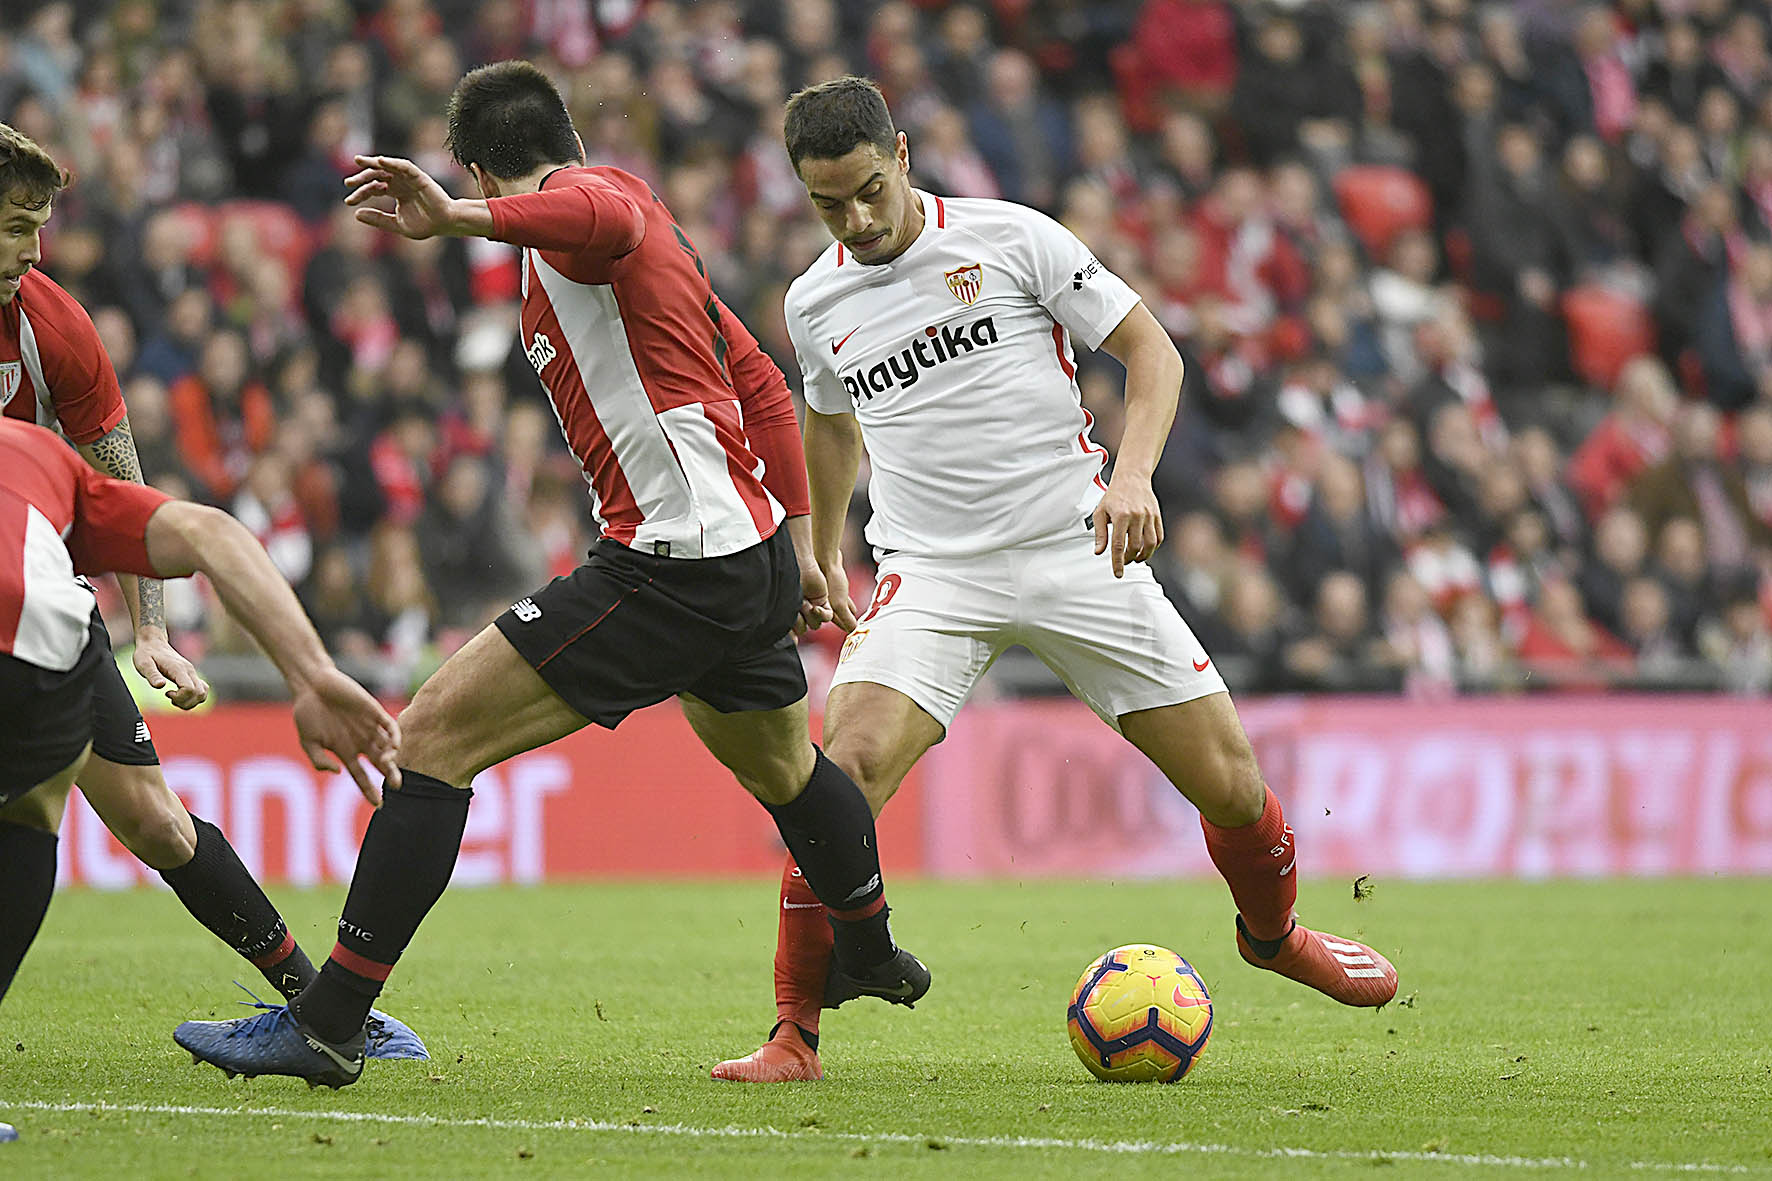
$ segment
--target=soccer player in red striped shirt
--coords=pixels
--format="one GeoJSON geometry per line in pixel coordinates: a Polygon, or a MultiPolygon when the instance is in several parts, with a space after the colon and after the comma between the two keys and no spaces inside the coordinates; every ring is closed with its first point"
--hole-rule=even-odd
{"type": "MultiPolygon", "coordinates": [[[[294,693],[293,713],[303,748],[318,770],[348,770],[373,803],[380,794],[358,761],[367,757],[397,784],[398,726],[367,692],[334,666],[292,592],[250,531],[219,510],[172,499],[146,486],[99,475],[45,428],[0,417],[0,768],[0,805],[29,800],[39,792],[65,792],[81,771],[94,745],[94,689],[111,653],[88,628],[92,594],[74,575],[120,571],[155,579],[205,572],[224,604],[270,655],[294,693]]],[[[0,998],[11,982],[14,963],[0,963],[0,998]]],[[[9,914],[20,906],[20,898],[8,891],[0,900],[9,914]]],[[[54,859],[40,875],[53,887],[54,859]]],[[[31,935],[43,915],[40,908],[32,915],[31,935]]]]}
{"type": "Polygon", "coordinates": [[[582,471],[601,535],[585,564],[514,605],[442,665],[403,715],[402,779],[368,827],[333,953],[316,981],[283,1012],[233,1022],[185,1023],[174,1036],[201,1058],[238,1074],[290,1074],[337,1087],[359,1077],[364,1016],[417,927],[447,885],[463,835],[474,776],[486,768],[593,723],[613,728],[630,712],[677,696],[702,743],[767,807],[816,896],[829,907],[835,943],[827,1004],[867,995],[909,1005],[928,989],[928,970],[891,941],[871,812],[858,787],[809,742],[805,679],[793,639],[796,629],[830,619],[825,580],[812,556],[806,474],[786,379],[713,293],[699,252],[645,181],[615,168],[588,166],[562,98],[544,73],[526,62],[504,62],[471,71],[454,90],[448,113],[451,152],[476,180],[484,199],[457,200],[408,159],[361,156],[346,199],[364,223],[409,237],[481,236],[523,247],[522,340],[582,471]]]}
{"type": "MultiPolygon", "coordinates": [[[[0,407],[5,417],[58,430],[98,473],[139,484],[143,477],[118,381],[89,316],[71,296],[35,267],[41,258],[40,234],[68,177],[44,149],[14,129],[0,123],[0,407]]],[[[69,582],[88,612],[91,641],[102,654],[92,689],[93,749],[77,784],[102,820],[130,851],[160,874],[195,918],[260,970],[285,997],[296,993],[317,974],[284,922],[217,826],[190,814],[166,783],[150,732],[110,654],[109,638],[88,585],[69,582]]],[[[9,901],[0,915],[0,979],[11,977],[37,929],[53,885],[57,835],[71,785],[34,792],[0,809],[0,897],[9,901]]],[[[194,708],[207,697],[207,686],[167,639],[159,578],[123,573],[118,578],[136,624],[133,662],[138,672],[180,709],[194,708]]],[[[424,1057],[423,1045],[404,1025],[378,1014],[372,1024],[371,1057],[424,1057]]]]}

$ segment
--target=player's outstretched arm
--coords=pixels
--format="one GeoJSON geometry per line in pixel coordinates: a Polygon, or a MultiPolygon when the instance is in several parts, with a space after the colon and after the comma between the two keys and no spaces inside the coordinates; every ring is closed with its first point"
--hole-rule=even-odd
{"type": "Polygon", "coordinates": [[[480,236],[516,245],[605,259],[620,258],[637,248],[645,234],[644,214],[632,198],[594,177],[542,191],[516,193],[484,199],[455,198],[411,160],[387,156],[357,156],[360,171],[347,178],[346,205],[357,208],[356,218],[370,226],[419,240],[436,236],[480,236]],[[392,211],[368,203],[377,198],[393,200],[392,211]]]}
{"type": "Polygon", "coordinates": [[[454,198],[435,180],[413,161],[395,156],[355,156],[360,171],[346,178],[345,205],[357,208],[356,219],[372,227],[420,240],[436,236],[490,236],[494,225],[485,200],[469,201],[454,198]],[[392,199],[394,207],[392,211],[365,204],[375,197],[392,199]]]}
{"type": "Polygon", "coordinates": [[[1183,361],[1166,331],[1141,301],[1102,342],[1102,348],[1126,366],[1125,426],[1110,485],[1095,511],[1096,553],[1109,552],[1116,578],[1122,575],[1126,562],[1147,562],[1164,539],[1161,511],[1150,482],[1175,419],[1183,374],[1183,361]]]}
{"type": "Polygon", "coordinates": [[[240,621],[277,666],[292,691],[294,719],[304,752],[318,770],[348,770],[366,798],[379,805],[380,793],[359,762],[367,758],[397,788],[398,725],[365,689],[336,669],[295,596],[258,541],[243,525],[219,510],[181,501],[168,501],[152,514],[146,531],[148,559],[162,576],[177,577],[200,571],[207,575],[230,614],[240,621]]]}
{"type": "Polygon", "coordinates": [[[829,605],[834,622],[848,633],[857,625],[842,554],[842,538],[850,498],[853,493],[864,448],[860,426],[852,414],[826,415],[807,408],[804,432],[804,443],[811,509],[811,528],[813,551],[826,580],[829,605]]]}

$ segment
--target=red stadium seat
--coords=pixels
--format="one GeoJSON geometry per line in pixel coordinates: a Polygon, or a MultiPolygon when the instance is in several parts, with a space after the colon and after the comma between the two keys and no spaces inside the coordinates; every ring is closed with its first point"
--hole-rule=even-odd
{"type": "Polygon", "coordinates": [[[1635,356],[1655,351],[1655,331],[1647,309],[1635,298],[1602,286],[1586,285],[1565,291],[1560,301],[1568,332],[1571,368],[1585,383],[1609,389],[1626,361],[1635,356]]]}
{"type": "Polygon", "coordinates": [[[314,247],[314,235],[291,207],[277,202],[241,199],[227,202],[218,208],[218,232],[222,223],[242,218],[250,223],[261,251],[281,258],[292,276],[301,276],[314,247]]]}
{"type": "Polygon", "coordinates": [[[166,213],[178,222],[186,238],[188,260],[195,266],[206,267],[213,263],[215,257],[217,233],[218,229],[213,210],[208,206],[194,202],[185,202],[169,208],[166,213]]]}
{"type": "Polygon", "coordinates": [[[1394,166],[1360,165],[1343,169],[1335,177],[1333,185],[1344,218],[1371,258],[1382,261],[1396,236],[1404,230],[1429,227],[1432,217],[1432,199],[1424,182],[1411,172],[1394,166]]]}

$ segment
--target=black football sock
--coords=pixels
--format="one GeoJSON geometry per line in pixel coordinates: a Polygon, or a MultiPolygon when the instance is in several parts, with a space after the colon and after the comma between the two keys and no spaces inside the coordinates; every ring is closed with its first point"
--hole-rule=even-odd
{"type": "Polygon", "coordinates": [[[873,815],[862,792],[842,770],[815,747],[815,767],[802,793],[788,804],[766,806],[813,893],[827,906],[836,937],[834,950],[839,962],[851,967],[876,965],[897,953],[886,924],[884,897],[873,815]]]}
{"type": "Polygon", "coordinates": [[[0,1000],[4,997],[26,952],[40,928],[54,891],[58,839],[55,834],[0,820],[0,1000]]]}
{"type": "Polygon", "coordinates": [[[328,1042],[343,1042],[356,1035],[392,969],[425,916],[441,896],[453,872],[465,828],[472,791],[452,787],[439,779],[401,768],[402,787],[386,792],[366,831],[339,927],[338,943],[313,984],[290,1004],[296,1018],[328,1042]]]}
{"type": "Polygon", "coordinates": [[[237,855],[223,833],[211,823],[191,815],[196,837],[194,854],[187,864],[160,873],[194,918],[244,958],[251,962],[286,999],[295,996],[318,975],[277,911],[237,855]]]}

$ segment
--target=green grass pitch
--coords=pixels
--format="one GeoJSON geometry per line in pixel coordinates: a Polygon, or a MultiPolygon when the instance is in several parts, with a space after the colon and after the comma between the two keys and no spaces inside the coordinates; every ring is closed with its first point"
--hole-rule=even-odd
{"type": "MultiPolygon", "coordinates": [[[[936,988],[915,1012],[856,1002],[825,1019],[826,1082],[761,1088],[709,1081],[712,1062],[750,1051],[770,1024],[775,884],[763,881],[460,891],[446,896],[401,964],[384,1003],[428,1039],[431,1063],[371,1064],[360,1084],[335,1093],[284,1079],[233,1080],[193,1063],[169,1039],[179,1019],[236,1013],[231,979],[257,980],[162,892],[61,895],[0,1016],[0,1119],[18,1124],[24,1139],[0,1148],[0,1177],[950,1176],[1398,1176],[1772,1174],[1772,880],[1413,884],[1388,881],[1357,903],[1346,881],[1306,881],[1300,911],[1323,929],[1370,939],[1401,970],[1401,1000],[1378,1012],[1349,1010],[1237,959],[1227,898],[1218,883],[897,883],[894,931],[932,966],[936,988]],[[1216,1032],[1198,1067],[1177,1086],[1097,1084],[1071,1054],[1062,1013],[1077,972],[1108,946],[1160,942],[1191,958],[1215,994],[1216,1032]]],[[[279,892],[293,925],[318,957],[343,891],[279,892]]]]}

